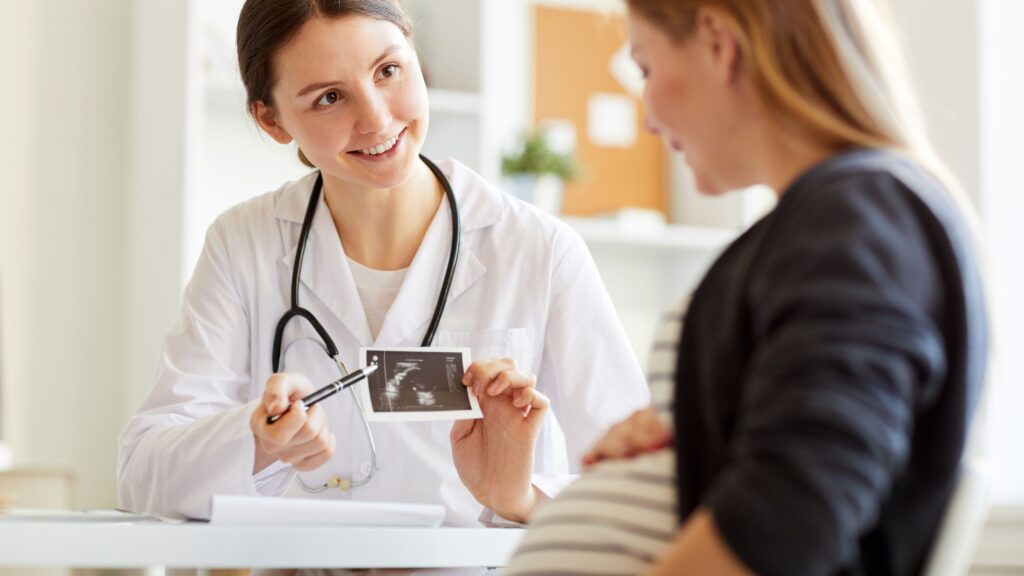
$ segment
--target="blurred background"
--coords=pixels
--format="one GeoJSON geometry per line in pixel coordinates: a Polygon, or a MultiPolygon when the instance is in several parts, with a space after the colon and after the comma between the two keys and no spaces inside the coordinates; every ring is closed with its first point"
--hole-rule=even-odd
{"type": "MultiPolygon", "coordinates": [[[[0,195],[0,468],[30,480],[23,485],[68,507],[114,507],[118,432],[149,389],[164,334],[171,326],[208,225],[223,209],[305,174],[292,147],[277,145],[249,119],[235,61],[234,30],[242,0],[0,0],[0,127],[0,195]]],[[[454,156],[505,188],[558,215],[578,230],[590,246],[638,357],[643,363],[659,311],[690,290],[719,250],[773,205],[770,190],[752,189],[718,199],[700,198],[683,163],[644,131],[639,74],[627,56],[621,0],[404,0],[417,25],[416,38],[431,96],[431,127],[425,152],[435,159],[454,156]]],[[[1024,261],[1017,248],[1024,245],[1024,36],[1024,3],[1019,0],[893,0],[890,6],[902,32],[909,63],[937,149],[972,196],[984,224],[991,272],[998,347],[975,440],[992,469],[992,496],[1000,523],[1024,522],[1024,377],[1024,261]]],[[[29,488],[7,491],[0,485],[0,503],[27,499],[29,488]]]]}

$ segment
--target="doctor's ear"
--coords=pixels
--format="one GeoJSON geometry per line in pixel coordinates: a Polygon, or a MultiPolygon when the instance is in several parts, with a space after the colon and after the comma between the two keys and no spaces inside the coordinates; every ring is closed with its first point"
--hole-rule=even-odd
{"type": "Polygon", "coordinates": [[[261,101],[255,101],[250,108],[250,112],[253,117],[261,128],[277,142],[281,144],[287,144],[291,142],[292,138],[282,126],[277,122],[274,110],[261,101]]]}

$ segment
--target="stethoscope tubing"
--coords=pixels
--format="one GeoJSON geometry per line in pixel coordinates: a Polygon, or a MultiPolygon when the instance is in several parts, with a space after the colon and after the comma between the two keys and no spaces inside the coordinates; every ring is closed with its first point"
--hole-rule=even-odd
{"type": "MultiPolygon", "coordinates": [[[[279,371],[283,332],[288,322],[295,316],[300,316],[309,322],[326,346],[328,355],[334,358],[339,358],[339,350],[326,330],[313,314],[298,304],[300,277],[306,246],[321,193],[323,181],[322,174],[318,174],[304,217],[292,272],[290,291],[290,308],[279,321],[275,331],[273,347],[272,367],[274,374],[279,371]]],[[[442,185],[449,205],[452,224],[452,237],[446,269],[432,317],[421,343],[421,347],[430,347],[434,339],[446,306],[456,267],[461,244],[461,219],[457,201],[448,179],[437,165],[421,154],[420,158],[428,167],[442,185]]]]}
{"type": "MultiPolygon", "coordinates": [[[[274,332],[272,367],[274,374],[279,371],[282,352],[281,347],[284,329],[292,318],[300,317],[306,320],[317,333],[324,345],[325,351],[334,361],[338,367],[343,381],[349,376],[336,344],[323,326],[312,313],[299,305],[299,285],[305,250],[322,190],[323,176],[318,173],[304,216],[292,271],[290,290],[290,307],[279,320],[274,332]]],[[[453,280],[461,244],[461,220],[457,202],[450,182],[438,166],[421,154],[420,158],[428,167],[442,185],[449,205],[452,223],[452,237],[446,269],[432,317],[421,343],[421,347],[429,347],[432,343],[444,312],[453,280]]],[[[299,476],[298,480],[303,489],[312,493],[318,493],[334,485],[346,490],[367,484],[374,476],[377,469],[377,458],[375,442],[362,404],[350,383],[347,387],[352,394],[353,401],[359,412],[370,449],[371,466],[368,474],[360,480],[337,478],[338,484],[327,483],[319,487],[308,487],[299,476]]]]}

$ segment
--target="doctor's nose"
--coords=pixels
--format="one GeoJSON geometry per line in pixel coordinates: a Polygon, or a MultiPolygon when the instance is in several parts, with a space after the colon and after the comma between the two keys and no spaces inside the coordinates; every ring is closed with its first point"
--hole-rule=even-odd
{"type": "Polygon", "coordinates": [[[391,125],[392,118],[388,103],[382,95],[372,90],[360,99],[360,106],[357,119],[355,126],[356,131],[362,134],[374,134],[383,131],[391,125]]]}

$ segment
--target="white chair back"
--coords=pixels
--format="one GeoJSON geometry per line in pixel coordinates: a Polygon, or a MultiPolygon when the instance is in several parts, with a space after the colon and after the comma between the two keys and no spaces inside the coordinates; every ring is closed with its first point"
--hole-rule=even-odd
{"type": "Polygon", "coordinates": [[[976,460],[964,463],[955,491],[944,514],[943,520],[923,572],[924,576],[964,576],[968,573],[983,531],[988,511],[988,502],[990,475],[983,462],[976,460]]]}

